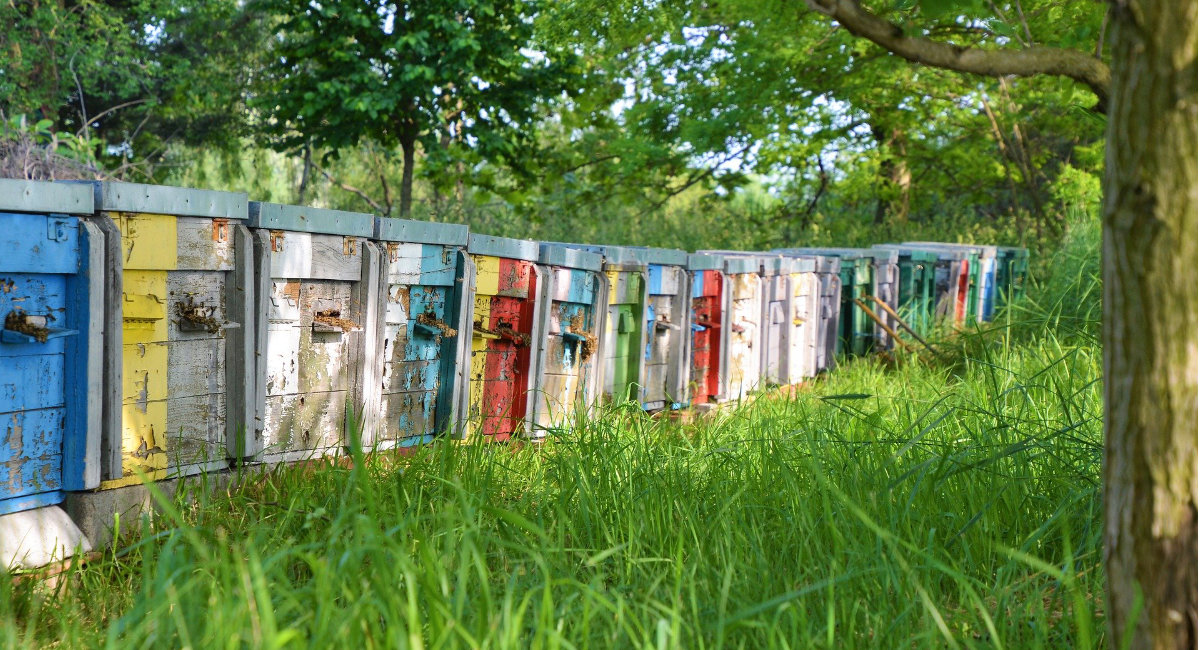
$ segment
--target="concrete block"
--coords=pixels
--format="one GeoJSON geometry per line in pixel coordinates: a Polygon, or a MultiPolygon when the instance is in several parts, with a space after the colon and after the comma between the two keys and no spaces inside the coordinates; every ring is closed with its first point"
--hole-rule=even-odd
{"type": "MultiPolygon", "coordinates": [[[[68,492],[62,506],[81,532],[99,548],[106,548],[112,545],[115,531],[123,535],[139,529],[142,516],[158,512],[159,508],[146,484],[137,484],[124,487],[86,492],[68,492]],[[120,531],[115,530],[119,521],[120,531]]],[[[260,476],[264,467],[243,468],[240,473],[231,470],[157,481],[152,484],[169,500],[174,500],[178,490],[186,486],[193,490],[204,488],[210,493],[228,488],[233,481],[260,476]]]]}
{"type": "Polygon", "coordinates": [[[0,564],[6,567],[31,569],[68,558],[77,552],[84,553],[92,550],[92,544],[67,514],[59,506],[48,506],[40,508],[0,515],[0,564]]]}

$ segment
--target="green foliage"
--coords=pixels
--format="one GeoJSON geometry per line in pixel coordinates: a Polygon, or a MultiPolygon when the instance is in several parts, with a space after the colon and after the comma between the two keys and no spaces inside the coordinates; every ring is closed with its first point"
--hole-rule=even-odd
{"type": "Polygon", "coordinates": [[[0,36],[0,50],[8,55],[0,69],[0,115],[29,115],[33,119],[51,121],[53,130],[89,139],[95,158],[117,175],[155,179],[165,149],[175,142],[211,148],[228,147],[246,125],[242,99],[246,82],[256,71],[262,34],[257,21],[232,0],[218,0],[196,4],[164,0],[141,0],[123,3],[49,1],[0,4],[0,19],[7,27],[0,36]]]}
{"type": "Polygon", "coordinates": [[[252,105],[262,113],[261,130],[274,136],[273,144],[286,152],[312,147],[332,157],[367,140],[393,151],[398,145],[410,156],[420,141],[429,162],[471,162],[471,155],[508,162],[522,161],[521,151],[529,142],[528,130],[542,100],[567,91],[571,58],[560,49],[531,50],[532,20],[540,4],[532,0],[416,0],[401,3],[340,0],[318,3],[303,0],[261,0],[254,6],[280,20],[265,80],[252,105]]]}
{"type": "MultiPolygon", "coordinates": [[[[850,363],[791,398],[763,399],[687,425],[616,408],[539,446],[435,444],[404,458],[379,453],[352,468],[327,462],[276,470],[220,490],[197,479],[172,499],[159,498],[162,514],[155,522],[124,522],[130,534],[115,554],[72,569],[54,590],[0,579],[0,639],[6,646],[109,646],[598,647],[1103,647],[1100,354],[1094,339],[1061,340],[1047,311],[1038,329],[1031,310],[1030,336],[1019,343],[994,331],[952,368],[912,363],[890,369],[869,358],[850,363]]],[[[1070,246],[1097,254],[1084,237],[1070,246]]]]}

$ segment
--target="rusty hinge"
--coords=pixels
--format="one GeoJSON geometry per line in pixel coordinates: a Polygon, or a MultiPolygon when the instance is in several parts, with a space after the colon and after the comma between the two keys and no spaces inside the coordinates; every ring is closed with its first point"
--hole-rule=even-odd
{"type": "Polygon", "coordinates": [[[228,220],[221,218],[214,218],[212,221],[213,228],[212,235],[212,240],[219,243],[226,241],[228,234],[228,220]]]}
{"type": "Polygon", "coordinates": [[[284,248],[284,231],[272,230],[270,233],[271,252],[282,252],[284,248]]]}
{"type": "Polygon", "coordinates": [[[399,260],[399,242],[387,242],[387,248],[389,263],[393,263],[399,260]]]}
{"type": "Polygon", "coordinates": [[[350,256],[356,254],[356,238],[352,237],[344,237],[343,242],[343,251],[344,255],[350,256]]]}

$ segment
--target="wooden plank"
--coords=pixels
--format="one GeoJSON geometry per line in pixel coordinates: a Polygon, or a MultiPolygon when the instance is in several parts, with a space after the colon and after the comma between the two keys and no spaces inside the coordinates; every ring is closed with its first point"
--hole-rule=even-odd
{"type": "Polygon", "coordinates": [[[417,391],[397,392],[385,392],[382,396],[382,404],[383,414],[375,440],[396,440],[438,433],[435,423],[435,391],[417,391]]]}
{"type": "Polygon", "coordinates": [[[66,436],[63,450],[64,488],[71,490],[93,489],[99,486],[102,474],[101,446],[104,434],[103,408],[104,390],[104,313],[105,245],[103,232],[94,223],[79,219],[81,263],[79,273],[71,277],[67,284],[70,307],[68,326],[81,332],[66,343],[66,358],[74,361],[68,364],[65,379],[69,408],[65,423],[66,436]]]}
{"type": "Polygon", "coordinates": [[[159,214],[123,213],[115,212],[110,214],[120,229],[122,248],[122,266],[124,270],[162,271],[177,268],[177,234],[175,217],[159,214]]]}
{"type": "Polygon", "coordinates": [[[241,225],[231,227],[231,238],[233,247],[232,272],[227,275],[225,290],[226,320],[238,323],[240,327],[226,330],[226,375],[225,386],[227,407],[225,439],[227,456],[234,459],[252,459],[258,452],[256,438],[257,423],[261,417],[257,409],[257,389],[255,347],[258,326],[265,327],[265,323],[256,320],[253,237],[249,229],[241,225]]]}
{"type": "Polygon", "coordinates": [[[87,220],[103,233],[104,254],[102,327],[103,331],[103,360],[101,390],[102,413],[100,456],[101,480],[116,479],[122,475],[122,445],[123,429],[122,425],[123,349],[123,272],[120,233],[116,223],[106,216],[87,220]]]}
{"type": "Polygon", "coordinates": [[[66,224],[74,224],[74,219],[25,214],[0,213],[4,226],[0,231],[0,250],[5,251],[0,257],[0,273],[21,273],[35,270],[40,273],[53,274],[67,274],[76,272],[78,262],[77,253],[79,246],[77,229],[66,224]],[[48,225],[53,223],[57,232],[58,240],[48,238],[48,225]]]}
{"type": "Polygon", "coordinates": [[[245,227],[236,222],[232,223],[205,218],[177,217],[175,223],[178,244],[176,265],[172,268],[179,270],[199,270],[232,271],[234,264],[235,235],[233,231],[235,227],[245,227]]]}
{"type": "Polygon", "coordinates": [[[0,498],[5,499],[61,489],[62,461],[62,440],[61,423],[66,409],[60,407],[0,413],[0,452],[0,498]]]}
{"type": "Polygon", "coordinates": [[[381,413],[381,390],[383,368],[380,363],[384,349],[384,313],[381,289],[384,285],[384,262],[383,253],[377,245],[371,242],[362,242],[362,268],[359,282],[352,288],[350,312],[362,325],[354,361],[354,371],[352,375],[352,411],[356,415],[358,431],[353,432],[363,441],[373,441],[380,423],[381,413]]]}
{"type": "Polygon", "coordinates": [[[9,211],[21,213],[55,213],[79,215],[89,215],[94,213],[95,205],[93,185],[86,183],[70,183],[13,179],[0,179],[0,211],[9,211]]]}
{"type": "Polygon", "coordinates": [[[266,399],[264,446],[264,459],[285,452],[307,452],[312,453],[325,449],[343,446],[344,413],[348,397],[347,391],[336,391],[325,393],[308,393],[270,396],[266,399]]]}
{"type": "Polygon", "coordinates": [[[221,391],[196,394],[173,394],[166,402],[166,419],[170,427],[167,431],[167,459],[169,471],[211,461],[227,465],[226,414],[226,400],[222,385],[221,391]]]}
{"type": "Polygon", "coordinates": [[[423,244],[420,260],[420,285],[454,286],[460,253],[461,249],[451,246],[446,246],[431,244],[423,244]]]}

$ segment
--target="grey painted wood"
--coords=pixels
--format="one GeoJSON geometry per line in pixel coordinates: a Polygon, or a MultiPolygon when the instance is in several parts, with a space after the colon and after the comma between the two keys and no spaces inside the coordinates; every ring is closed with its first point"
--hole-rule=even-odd
{"type": "Polygon", "coordinates": [[[539,253],[539,243],[531,240],[515,239],[475,233],[470,233],[467,247],[468,253],[534,262],[538,261],[539,253]]]}
{"type": "Polygon", "coordinates": [[[255,201],[250,203],[247,224],[252,227],[273,230],[352,236],[362,238],[369,238],[374,235],[375,225],[375,216],[370,214],[255,201]]]}
{"type": "Polygon", "coordinates": [[[357,251],[366,240],[361,238],[287,231],[271,231],[269,235],[270,243],[270,278],[339,280],[358,282],[361,278],[361,256],[356,253],[347,254],[348,250],[357,251]]]}
{"type": "Polygon", "coordinates": [[[545,265],[557,266],[561,267],[597,271],[601,270],[603,263],[603,258],[598,254],[557,244],[543,243],[540,247],[539,262],[545,265]]]}
{"type": "MultiPolygon", "coordinates": [[[[563,389],[562,382],[558,382],[547,373],[547,357],[548,342],[546,338],[551,330],[553,313],[552,301],[556,291],[557,275],[553,267],[546,264],[537,264],[535,270],[538,284],[534,319],[537,329],[548,334],[544,336],[531,337],[531,382],[529,406],[527,410],[527,435],[537,438],[544,437],[546,427],[550,426],[555,410],[555,404],[548,400],[549,396],[562,394],[551,391],[563,389]]],[[[542,245],[540,256],[553,259],[557,256],[546,254],[555,250],[542,245]]]]}
{"type": "Polygon", "coordinates": [[[460,334],[456,338],[456,352],[455,369],[452,386],[450,403],[454,405],[448,426],[448,436],[461,439],[465,435],[469,406],[469,388],[471,361],[472,330],[476,281],[476,266],[470,255],[464,250],[458,252],[458,268],[456,282],[463,284],[459,293],[461,302],[458,309],[459,315],[456,328],[460,334]]]}
{"type": "Polygon", "coordinates": [[[102,445],[104,433],[103,410],[104,406],[105,338],[104,326],[106,261],[105,254],[105,236],[100,227],[86,219],[80,219],[80,227],[86,234],[88,265],[87,361],[85,365],[87,426],[83,473],[83,488],[93,489],[99,486],[102,475],[102,445]]]}
{"type": "Polygon", "coordinates": [[[221,222],[206,218],[180,217],[175,220],[177,239],[177,258],[175,268],[171,271],[202,270],[232,271],[234,267],[235,243],[234,228],[241,227],[240,222],[221,222]]]}
{"type": "Polygon", "coordinates": [[[246,226],[237,225],[231,228],[232,250],[232,270],[225,284],[225,301],[229,321],[241,323],[241,328],[226,331],[226,428],[225,432],[226,452],[229,458],[240,462],[253,458],[259,449],[256,437],[260,432],[257,391],[256,343],[259,325],[264,323],[258,319],[255,295],[255,265],[254,236],[246,226]]]}
{"type": "Polygon", "coordinates": [[[131,183],[105,181],[96,183],[96,210],[231,219],[246,219],[248,212],[248,195],[240,192],[227,192],[131,183]]]}
{"type": "Polygon", "coordinates": [[[123,433],[122,417],[123,357],[123,259],[119,227],[105,215],[88,220],[103,233],[104,249],[103,330],[104,334],[102,384],[102,435],[100,447],[101,478],[106,481],[123,477],[122,455],[123,433]]]}
{"type": "Polygon", "coordinates": [[[532,269],[535,274],[537,290],[532,298],[534,316],[530,332],[531,342],[537,347],[530,353],[534,355],[530,359],[530,372],[526,373],[526,384],[524,388],[526,393],[525,428],[526,435],[533,430],[538,376],[535,371],[547,331],[548,317],[544,320],[538,315],[547,315],[551,310],[548,291],[542,291],[544,284],[548,290],[551,283],[548,280],[546,267],[535,264],[532,269]]]}
{"type": "Polygon", "coordinates": [[[0,179],[0,211],[31,213],[60,213],[78,215],[91,215],[95,212],[93,191],[90,185],[13,179],[0,179]]]}
{"type": "Polygon", "coordinates": [[[371,242],[364,242],[360,280],[351,290],[351,312],[358,315],[363,326],[360,369],[353,381],[352,396],[355,411],[360,414],[358,420],[361,431],[352,433],[348,443],[357,437],[365,445],[374,440],[380,424],[382,397],[382,359],[384,327],[384,311],[382,303],[383,289],[386,285],[387,266],[382,263],[382,253],[377,245],[371,242]]]}
{"type": "Polygon", "coordinates": [[[690,326],[691,290],[690,275],[681,267],[675,267],[672,272],[675,277],[676,289],[672,299],[673,318],[679,328],[674,334],[676,341],[668,377],[669,398],[675,403],[688,404],[690,400],[688,377],[691,364],[690,354],[692,337],[690,326]]]}
{"type": "Polygon", "coordinates": [[[408,243],[435,244],[464,247],[468,244],[469,231],[467,225],[420,221],[396,218],[376,217],[374,221],[373,238],[377,240],[408,243]]]}
{"type": "Polygon", "coordinates": [[[722,256],[713,254],[697,253],[693,253],[688,256],[687,269],[693,271],[716,270],[722,270],[724,267],[724,261],[722,256]]]}

